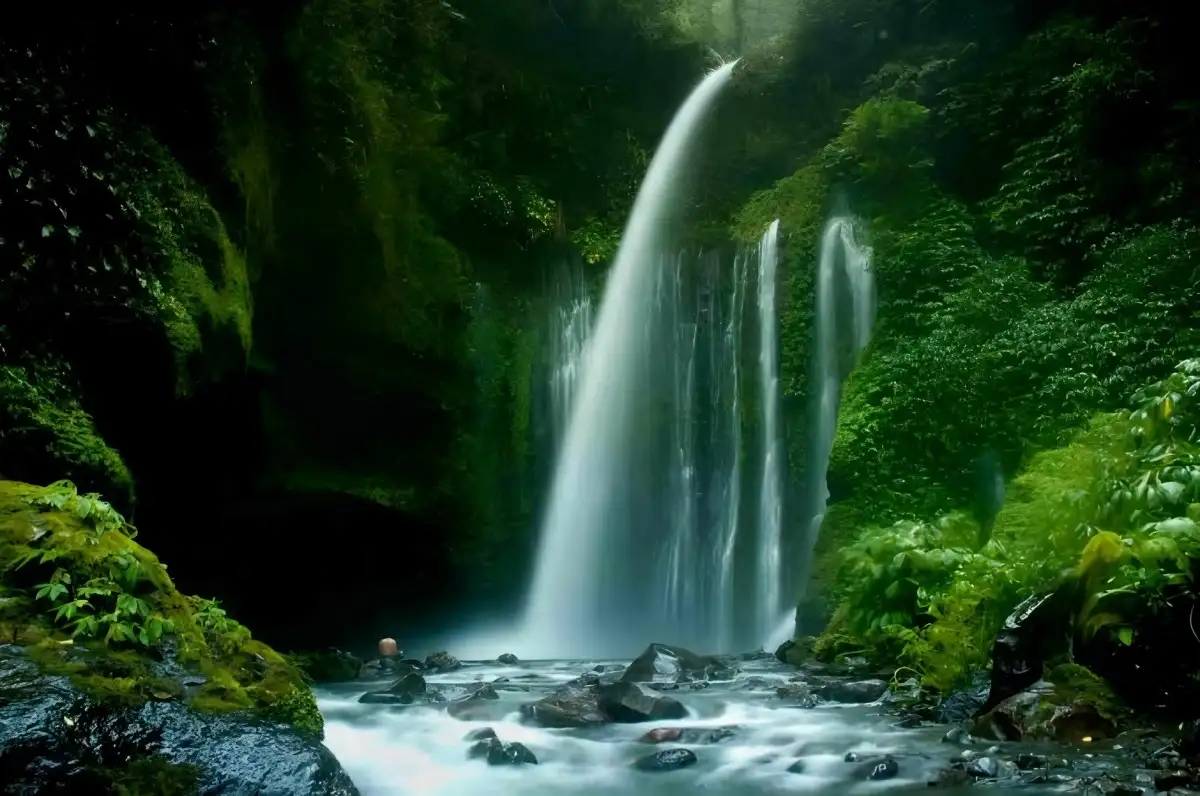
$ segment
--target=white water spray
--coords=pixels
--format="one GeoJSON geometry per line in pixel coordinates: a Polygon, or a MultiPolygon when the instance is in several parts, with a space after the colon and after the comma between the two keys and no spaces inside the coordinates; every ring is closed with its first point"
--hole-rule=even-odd
{"type": "Polygon", "coordinates": [[[760,243],[758,270],[758,299],[760,338],[759,356],[762,399],[762,433],[763,455],[759,515],[759,573],[762,595],[756,620],[759,638],[766,638],[778,625],[782,609],[782,502],[781,498],[782,458],[778,417],[779,411],[777,335],[776,274],[778,255],[779,219],[769,226],[760,243]]]}
{"type": "MultiPolygon", "coordinates": [[[[635,449],[638,399],[644,388],[641,377],[647,370],[645,347],[637,345],[652,307],[655,267],[661,267],[662,236],[688,156],[696,140],[702,120],[733,72],[735,61],[709,74],[696,88],[673,119],[651,163],[635,203],[608,281],[586,359],[596,367],[585,367],[573,403],[568,430],[558,458],[521,640],[524,656],[629,654],[646,641],[624,632],[629,613],[613,585],[621,581],[621,558],[603,554],[601,545],[614,537],[606,528],[627,522],[632,513],[630,488],[619,482],[628,478],[627,465],[635,449]]],[[[636,555],[635,537],[641,529],[629,528],[627,556],[636,555]]]]}
{"type": "Polygon", "coordinates": [[[858,241],[856,227],[848,217],[836,216],[827,223],[822,236],[817,276],[814,375],[815,411],[813,415],[812,441],[807,470],[807,500],[812,514],[803,543],[798,585],[802,593],[810,573],[812,556],[828,501],[827,473],[834,440],[842,384],[869,341],[874,319],[874,283],[871,265],[871,250],[858,241]]]}

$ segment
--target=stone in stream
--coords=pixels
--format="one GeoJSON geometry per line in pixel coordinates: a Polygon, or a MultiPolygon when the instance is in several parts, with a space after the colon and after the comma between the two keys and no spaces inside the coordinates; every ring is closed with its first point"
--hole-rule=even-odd
{"type": "Polygon", "coordinates": [[[599,711],[611,721],[621,723],[636,723],[646,721],[656,721],[686,718],[687,711],[682,704],[675,700],[649,690],[634,682],[620,682],[609,685],[602,686],[597,689],[597,704],[599,711]]]}
{"type": "Polygon", "coordinates": [[[796,759],[787,769],[788,773],[801,774],[805,773],[807,767],[805,761],[802,759],[796,759]]]}
{"type": "Polygon", "coordinates": [[[462,668],[462,663],[452,655],[445,651],[439,651],[428,656],[425,661],[425,667],[439,673],[444,673],[457,670],[462,668]]]}
{"type": "Polygon", "coordinates": [[[494,729],[490,727],[484,727],[472,731],[466,734],[463,739],[464,741],[475,742],[497,738],[497,735],[494,729]]]}
{"type": "Polygon", "coordinates": [[[885,757],[881,760],[875,761],[869,761],[860,766],[856,773],[862,778],[870,780],[885,780],[893,778],[899,773],[899,763],[893,758],[889,757],[885,757]]]}
{"type": "Polygon", "coordinates": [[[507,765],[538,764],[536,756],[524,745],[518,742],[505,743],[496,737],[490,737],[477,741],[468,751],[468,759],[483,759],[492,766],[507,765]]]}
{"type": "Polygon", "coordinates": [[[736,671],[715,657],[698,655],[681,647],[653,643],[626,668],[621,679],[626,682],[645,683],[657,681],[676,681],[681,674],[696,679],[716,679],[721,680],[732,679],[736,671]]]}
{"type": "Polygon", "coordinates": [[[578,728],[608,723],[612,721],[599,710],[597,693],[593,690],[580,690],[567,688],[533,703],[521,705],[520,711],[523,718],[528,722],[546,728],[558,729],[569,728],[578,728]]]}
{"type": "Polygon", "coordinates": [[[500,698],[495,689],[489,684],[484,684],[466,696],[455,700],[448,705],[447,712],[451,717],[462,720],[475,720],[492,718],[497,711],[493,703],[500,698]]]}
{"type": "Polygon", "coordinates": [[[874,702],[883,696],[887,690],[887,683],[882,680],[871,679],[869,680],[830,682],[823,684],[818,690],[818,695],[829,701],[847,704],[861,704],[874,702]]]}
{"type": "Polygon", "coordinates": [[[415,673],[409,673],[400,678],[388,688],[382,691],[364,693],[358,701],[364,704],[412,705],[418,697],[427,697],[427,686],[423,677],[415,673]]]}
{"type": "Polygon", "coordinates": [[[499,656],[497,660],[499,663],[507,665],[514,665],[519,662],[518,657],[511,653],[504,653],[499,656]]]}
{"type": "Polygon", "coordinates": [[[637,759],[634,763],[634,767],[642,771],[655,772],[665,772],[677,770],[691,766],[698,762],[698,758],[692,750],[681,748],[663,750],[637,759]]]}
{"type": "Polygon", "coordinates": [[[669,742],[680,742],[692,744],[716,744],[735,736],[735,728],[731,727],[707,728],[693,728],[663,727],[650,730],[637,740],[641,743],[653,744],[669,742]]]}

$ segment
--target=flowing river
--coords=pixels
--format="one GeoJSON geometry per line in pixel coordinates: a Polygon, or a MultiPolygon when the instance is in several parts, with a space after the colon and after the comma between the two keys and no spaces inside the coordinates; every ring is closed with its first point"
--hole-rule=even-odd
{"type": "MultiPolygon", "coordinates": [[[[806,676],[764,654],[737,662],[737,675],[696,688],[689,683],[665,686],[687,709],[687,719],[551,730],[528,724],[518,710],[589,672],[608,669],[614,680],[625,662],[578,660],[520,662],[513,665],[468,661],[456,672],[426,675],[429,687],[453,697],[494,681],[498,699],[473,701],[468,720],[451,716],[444,705],[387,705],[358,703],[363,692],[387,688],[388,681],[347,683],[318,689],[319,704],[326,719],[326,741],[365,796],[511,796],[567,794],[582,796],[694,796],[699,793],[721,796],[786,793],[838,794],[905,793],[927,790],[955,756],[1012,761],[1035,752],[1057,761],[1058,768],[1019,772],[1008,761],[1009,776],[993,784],[1019,786],[1022,794],[1059,793],[1109,769],[1120,769],[1119,745],[1085,750],[983,742],[966,747],[944,741],[945,724],[909,728],[881,702],[862,705],[823,704],[803,709],[776,695],[779,686],[806,676]],[[502,741],[523,743],[537,758],[538,765],[490,766],[483,760],[468,758],[470,732],[491,727],[502,741]],[[679,746],[695,752],[696,763],[673,771],[642,771],[634,765],[638,759],[679,746]],[[641,740],[652,728],[688,728],[681,740],[654,744],[641,740]],[[895,761],[895,768],[881,781],[868,778],[876,763],[885,756],[895,761]]],[[[940,793],[967,793],[971,779],[960,771],[961,782],[941,782],[940,793]]]]}

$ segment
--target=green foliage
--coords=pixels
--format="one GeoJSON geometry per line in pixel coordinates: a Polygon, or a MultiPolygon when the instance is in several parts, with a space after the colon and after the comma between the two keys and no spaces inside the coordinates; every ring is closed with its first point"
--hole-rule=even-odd
{"type": "Polygon", "coordinates": [[[1200,430],[1200,360],[1185,360],[1170,377],[1138,390],[1133,413],[1100,415],[1068,445],[1038,454],[1012,483],[990,540],[977,552],[969,548],[970,528],[954,517],[943,518],[937,526],[901,522],[889,529],[867,528],[846,551],[836,582],[846,621],[829,632],[858,639],[859,644],[918,672],[927,686],[946,692],[965,683],[973,670],[986,664],[991,642],[1005,618],[1026,595],[1057,586],[1064,578],[1078,585],[1077,632],[1084,641],[1105,632],[1124,645],[1135,643],[1138,618],[1161,607],[1172,589],[1190,588],[1194,560],[1200,557],[1200,527],[1190,507],[1200,501],[1200,468],[1195,464],[1200,430]]]}
{"type": "Polygon", "coordinates": [[[176,590],[161,562],[133,540],[134,531],[107,503],[94,494],[80,495],[68,481],[44,488],[0,480],[0,589],[29,598],[12,601],[18,608],[0,613],[0,636],[32,644],[34,657],[48,671],[71,676],[81,688],[98,698],[137,704],[147,699],[181,698],[178,687],[157,677],[148,661],[166,653],[207,679],[205,684],[189,701],[194,708],[208,710],[250,710],[320,736],[321,725],[314,699],[298,670],[271,649],[253,639],[246,628],[229,618],[215,601],[184,596],[176,590]],[[71,652],[81,646],[90,653],[82,657],[71,652]]]}
{"type": "Polygon", "coordinates": [[[73,480],[115,496],[124,505],[131,504],[133,489],[132,476],[119,455],[102,440],[92,420],[77,400],[77,390],[67,365],[50,358],[30,359],[20,364],[0,364],[0,459],[11,476],[41,477],[47,481],[56,473],[65,473],[73,480]]]}

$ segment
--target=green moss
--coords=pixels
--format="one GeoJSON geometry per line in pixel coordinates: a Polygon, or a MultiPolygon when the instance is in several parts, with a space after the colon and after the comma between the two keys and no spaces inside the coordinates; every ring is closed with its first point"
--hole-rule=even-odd
{"type": "Polygon", "coordinates": [[[1054,693],[1042,701],[1053,707],[1059,706],[1066,707],[1081,703],[1091,705],[1103,717],[1115,723],[1127,718],[1130,711],[1124,703],[1114,692],[1108,682],[1084,667],[1073,663],[1065,663],[1056,666],[1046,673],[1044,679],[1054,685],[1054,693]]]}
{"type": "Polygon", "coordinates": [[[196,792],[200,773],[199,767],[188,764],[174,763],[159,754],[132,761],[118,769],[111,769],[103,773],[114,796],[191,796],[196,792]]]}
{"type": "Polygon", "coordinates": [[[26,467],[31,474],[49,476],[61,474],[97,490],[102,490],[124,505],[132,504],[134,486],[131,474],[118,453],[106,444],[97,431],[92,418],[80,405],[66,366],[49,360],[38,363],[0,366],[0,459],[26,467]]]}
{"type": "Polygon", "coordinates": [[[247,711],[294,726],[301,731],[320,738],[323,726],[313,697],[299,670],[269,647],[253,639],[245,627],[226,617],[214,602],[188,597],[178,592],[160,561],[131,537],[136,532],[116,515],[97,512],[95,498],[79,496],[61,486],[46,488],[0,480],[0,584],[13,602],[5,602],[0,628],[20,633],[25,641],[37,640],[29,652],[45,671],[69,676],[81,689],[100,700],[134,705],[149,699],[187,699],[194,709],[222,712],[247,711]],[[80,585],[104,577],[120,591],[113,597],[93,596],[92,601],[112,599],[114,604],[97,603],[96,613],[111,611],[135,629],[148,628],[156,616],[166,628],[161,637],[104,640],[79,631],[72,639],[69,626],[56,617],[47,597],[35,598],[33,592],[45,593],[44,583],[61,582],[75,590],[53,601],[59,605],[81,596],[80,585]],[[186,697],[178,682],[153,675],[149,655],[164,644],[172,646],[181,664],[207,680],[194,696],[186,697]],[[122,614],[135,600],[145,606],[141,614],[122,614]],[[113,566],[123,566],[124,581],[114,574],[113,566]]]}

